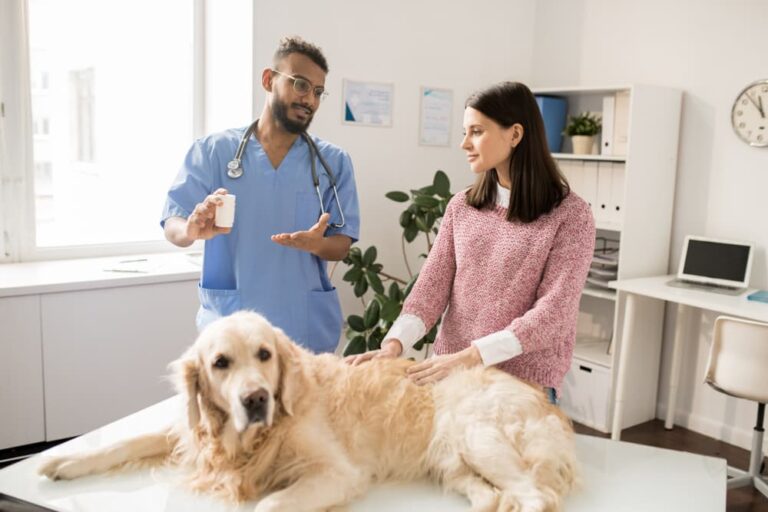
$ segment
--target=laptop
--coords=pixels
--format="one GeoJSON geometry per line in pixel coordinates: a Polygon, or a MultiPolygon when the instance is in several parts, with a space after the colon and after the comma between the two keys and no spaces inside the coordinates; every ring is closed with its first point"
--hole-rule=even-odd
{"type": "Polygon", "coordinates": [[[685,238],[677,278],[667,283],[671,286],[700,289],[720,293],[735,295],[742,293],[748,288],[754,251],[754,246],[750,243],[730,241],[689,235],[685,238]]]}

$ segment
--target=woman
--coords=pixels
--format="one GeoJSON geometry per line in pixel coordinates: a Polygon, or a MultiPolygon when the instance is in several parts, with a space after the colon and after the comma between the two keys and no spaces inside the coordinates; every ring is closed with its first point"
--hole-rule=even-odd
{"type": "Polygon", "coordinates": [[[589,205],[571,191],[548,151],[543,122],[535,98],[524,84],[506,81],[472,95],[466,103],[462,146],[477,180],[472,187],[455,195],[448,205],[437,238],[400,315],[384,339],[381,350],[348,358],[353,365],[378,357],[396,357],[420,339],[445,314],[434,345],[434,356],[409,368],[409,376],[415,383],[424,384],[442,379],[459,366],[494,365],[518,377],[543,386],[553,404],[572,359],[579,303],[594,248],[595,226],[589,205]]]}

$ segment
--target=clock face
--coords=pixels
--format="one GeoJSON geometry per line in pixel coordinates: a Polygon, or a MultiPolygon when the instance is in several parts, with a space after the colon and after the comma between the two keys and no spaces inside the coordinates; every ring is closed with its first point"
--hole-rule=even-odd
{"type": "Polygon", "coordinates": [[[762,80],[749,85],[741,92],[734,103],[732,111],[732,124],[737,135],[745,142],[753,146],[768,147],[768,80],[762,80]]]}

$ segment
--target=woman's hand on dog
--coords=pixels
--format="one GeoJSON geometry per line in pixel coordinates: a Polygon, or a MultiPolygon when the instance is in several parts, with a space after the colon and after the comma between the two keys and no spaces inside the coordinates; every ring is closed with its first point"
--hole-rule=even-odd
{"type": "Polygon", "coordinates": [[[345,362],[353,366],[356,366],[371,359],[386,358],[398,358],[402,352],[402,343],[395,338],[386,340],[382,345],[381,349],[370,351],[360,354],[349,356],[344,359],[345,362]]]}
{"type": "Polygon", "coordinates": [[[473,344],[467,348],[457,353],[441,355],[432,357],[418,364],[412,366],[407,369],[408,376],[416,385],[422,385],[438,381],[443,379],[456,369],[467,368],[482,364],[482,359],[479,351],[473,344]]]}

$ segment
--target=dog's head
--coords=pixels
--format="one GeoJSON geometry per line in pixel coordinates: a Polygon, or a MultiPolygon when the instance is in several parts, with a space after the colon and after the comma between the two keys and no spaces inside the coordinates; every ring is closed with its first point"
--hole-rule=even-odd
{"type": "Polygon", "coordinates": [[[201,410],[211,428],[221,427],[230,420],[237,434],[252,428],[270,427],[275,419],[276,408],[280,407],[291,416],[304,376],[301,361],[304,352],[279,329],[273,326],[261,316],[252,312],[239,312],[209,324],[183,356],[172,364],[178,391],[186,396],[190,429],[196,430],[201,418],[201,410]]]}

